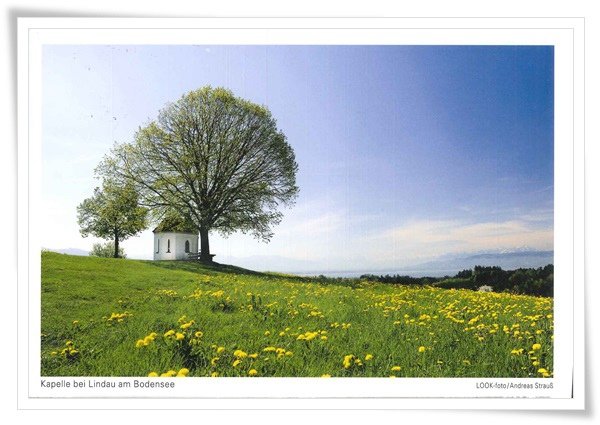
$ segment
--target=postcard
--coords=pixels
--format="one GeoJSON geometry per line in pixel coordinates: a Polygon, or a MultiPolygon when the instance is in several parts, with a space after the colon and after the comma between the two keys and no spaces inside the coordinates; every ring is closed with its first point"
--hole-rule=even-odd
{"type": "Polygon", "coordinates": [[[130,408],[163,408],[156,399],[168,400],[170,409],[194,403],[196,409],[265,408],[369,408],[582,409],[584,400],[583,323],[583,84],[582,19],[218,18],[176,19],[25,18],[19,20],[19,215],[19,271],[19,403],[22,408],[108,408],[126,399],[130,408]]]}

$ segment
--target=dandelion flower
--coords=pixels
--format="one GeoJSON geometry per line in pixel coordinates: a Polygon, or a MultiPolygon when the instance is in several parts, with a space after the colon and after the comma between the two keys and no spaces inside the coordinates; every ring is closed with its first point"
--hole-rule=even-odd
{"type": "Polygon", "coordinates": [[[189,369],[185,368],[181,368],[177,373],[176,377],[186,377],[189,373],[189,369]]]}
{"type": "Polygon", "coordinates": [[[536,351],[541,349],[541,344],[537,343],[535,343],[534,345],[533,343],[532,350],[536,351]]]}
{"type": "Polygon", "coordinates": [[[199,331],[196,331],[194,334],[195,337],[197,338],[201,338],[203,336],[203,332],[199,331]]]}
{"type": "Polygon", "coordinates": [[[158,373],[153,371],[154,372],[150,372],[148,375],[148,377],[157,377],[159,376],[158,373]]]}
{"type": "Polygon", "coordinates": [[[265,337],[266,336],[268,336],[272,333],[268,330],[264,332],[265,337]]]}
{"type": "Polygon", "coordinates": [[[171,330],[167,331],[164,335],[164,337],[169,337],[175,334],[175,331],[174,330],[171,330]]]}
{"type": "Polygon", "coordinates": [[[223,346],[219,346],[216,351],[218,355],[219,354],[221,353],[226,349],[223,346]]]}
{"type": "Polygon", "coordinates": [[[241,360],[237,359],[232,363],[232,367],[234,367],[234,368],[238,366],[241,362],[241,360]]]}
{"type": "Polygon", "coordinates": [[[175,339],[179,341],[179,340],[183,340],[185,337],[186,336],[182,333],[178,333],[180,332],[176,333],[175,338],[175,339]]]}
{"type": "Polygon", "coordinates": [[[345,369],[349,369],[352,365],[355,357],[353,354],[350,354],[345,356],[343,361],[343,365],[345,369]]]}
{"type": "Polygon", "coordinates": [[[247,353],[243,351],[238,349],[239,350],[235,350],[233,354],[234,356],[240,359],[246,358],[248,355],[247,353]]]}
{"type": "Polygon", "coordinates": [[[401,370],[401,366],[393,366],[391,369],[392,372],[396,372],[401,370]]]}
{"type": "Polygon", "coordinates": [[[184,330],[189,328],[190,327],[194,324],[194,320],[190,321],[181,325],[180,328],[184,330]]]}
{"type": "Polygon", "coordinates": [[[325,374],[321,375],[321,378],[329,378],[332,376],[329,374],[325,374]]]}
{"type": "Polygon", "coordinates": [[[218,372],[212,372],[211,375],[211,377],[218,377],[218,372]]]}
{"type": "Polygon", "coordinates": [[[138,341],[137,339],[136,345],[135,343],[136,348],[140,348],[144,346],[145,344],[144,345],[144,340],[140,339],[138,341]]]}
{"type": "Polygon", "coordinates": [[[373,355],[371,354],[366,354],[365,359],[365,361],[369,361],[373,359],[373,355]]]}
{"type": "Polygon", "coordinates": [[[418,348],[418,352],[421,353],[425,352],[426,350],[427,349],[423,346],[421,346],[418,348]]]}
{"type": "Polygon", "coordinates": [[[251,369],[250,371],[249,369],[248,375],[251,376],[256,376],[258,373],[256,369],[251,369]]]}

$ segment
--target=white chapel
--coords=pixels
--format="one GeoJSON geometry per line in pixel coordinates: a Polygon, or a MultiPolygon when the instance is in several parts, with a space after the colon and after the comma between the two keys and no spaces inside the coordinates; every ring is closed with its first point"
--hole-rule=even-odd
{"type": "Polygon", "coordinates": [[[198,231],[192,226],[179,219],[175,219],[171,218],[162,221],[153,231],[154,235],[154,249],[153,260],[186,260],[190,258],[190,254],[197,254],[199,240],[198,231]]]}

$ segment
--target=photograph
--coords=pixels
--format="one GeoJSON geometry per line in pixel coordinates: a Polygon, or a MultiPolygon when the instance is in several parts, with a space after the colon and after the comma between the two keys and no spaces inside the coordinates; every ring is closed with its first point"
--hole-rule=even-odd
{"type": "Polygon", "coordinates": [[[50,43],[40,46],[41,186],[37,233],[41,266],[39,360],[41,377],[141,377],[164,383],[166,378],[343,378],[525,378],[550,388],[555,369],[555,45],[545,44],[476,44],[424,44],[212,43],[196,44],[50,43]]]}

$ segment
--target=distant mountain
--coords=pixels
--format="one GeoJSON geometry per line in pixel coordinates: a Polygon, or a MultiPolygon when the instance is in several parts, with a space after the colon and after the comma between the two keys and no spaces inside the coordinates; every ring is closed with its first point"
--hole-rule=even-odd
{"type": "Polygon", "coordinates": [[[533,268],[542,267],[548,264],[553,264],[554,260],[554,251],[523,250],[509,252],[495,252],[481,253],[461,256],[441,258],[416,265],[410,269],[419,270],[457,270],[470,269],[477,265],[482,266],[498,266],[506,270],[521,268],[533,268]]]}
{"type": "Polygon", "coordinates": [[[47,248],[47,250],[58,253],[65,254],[81,256],[87,256],[89,255],[89,251],[87,251],[75,248],[57,249],[47,248]]]}

